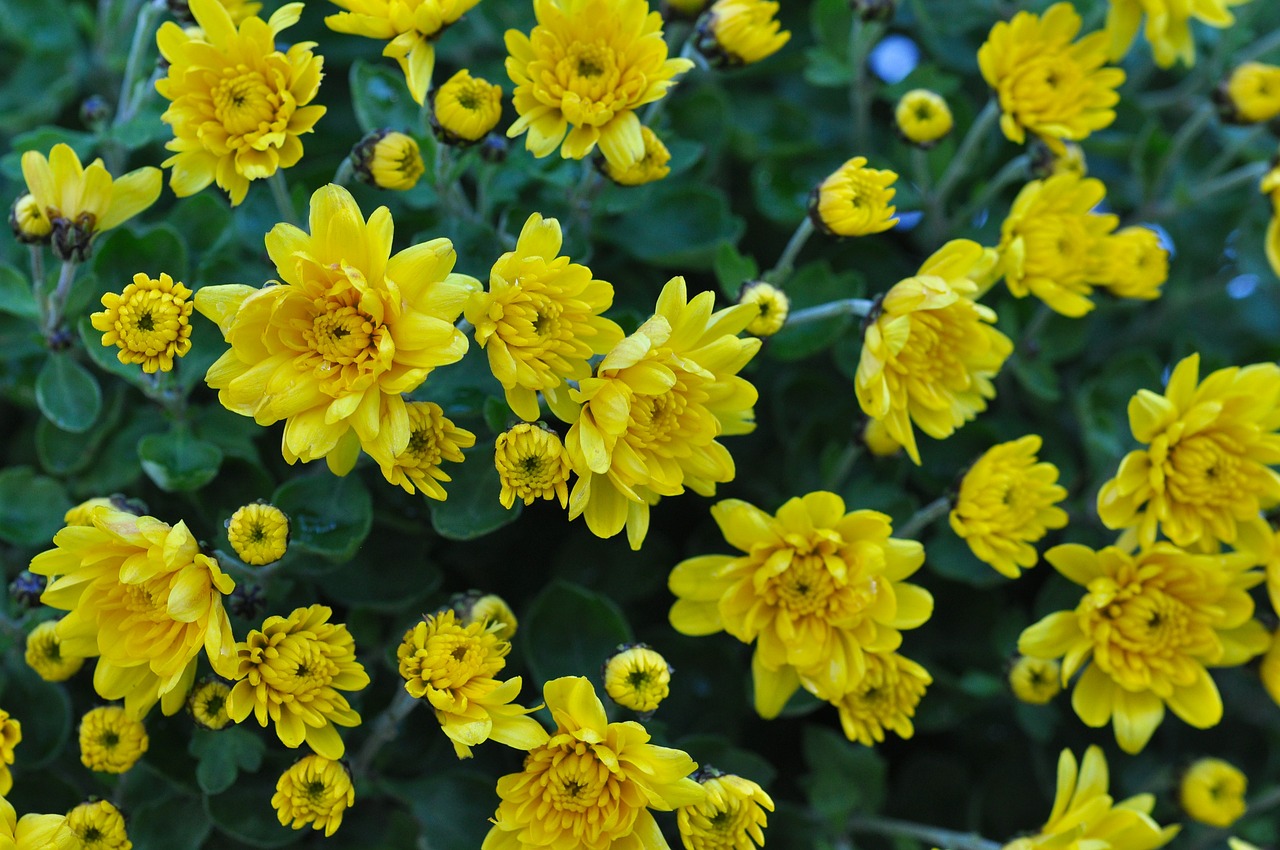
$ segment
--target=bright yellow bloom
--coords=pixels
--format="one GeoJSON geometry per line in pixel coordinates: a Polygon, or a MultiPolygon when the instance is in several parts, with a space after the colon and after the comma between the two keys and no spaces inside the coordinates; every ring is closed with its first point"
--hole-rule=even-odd
{"type": "Polygon", "coordinates": [[[1107,35],[1098,31],[1073,42],[1082,27],[1082,19],[1069,2],[1060,2],[1051,7],[1042,17],[1029,12],[1020,12],[1010,21],[996,23],[977,55],[983,77],[996,92],[1002,112],[1001,127],[1007,139],[1019,144],[1025,142],[1027,130],[1040,137],[1052,150],[1061,152],[1065,140],[1079,141],[1114,122],[1119,95],[1115,90],[1126,80],[1123,70],[1107,67],[1107,35]]]}
{"type": "Polygon", "coordinates": [[[285,419],[281,452],[289,463],[325,458],[331,470],[343,475],[351,470],[362,448],[386,469],[409,446],[412,422],[403,394],[419,386],[434,367],[459,361],[467,349],[467,337],[453,326],[468,295],[479,286],[474,278],[451,273],[457,255],[448,239],[437,239],[407,248],[390,257],[394,225],[386,207],[377,208],[367,222],[347,189],[329,184],[311,196],[310,235],[289,224],[279,224],[266,236],[266,248],[283,282],[258,289],[244,285],[206,286],[196,293],[196,309],[218,324],[231,349],[210,367],[206,380],[226,408],[266,426],[285,419]]]}
{"type": "Polygon", "coordinates": [[[565,677],[546,683],[543,697],[557,727],[547,740],[526,756],[522,772],[500,777],[496,787],[501,801],[481,850],[530,850],[553,847],[568,850],[670,850],[650,809],[668,811],[703,801],[707,793],[688,776],[698,767],[684,751],[651,745],[649,733],[638,722],[608,722],[604,707],[587,678],[565,677]]]}
{"type": "Polygon", "coordinates": [[[675,83],[674,77],[694,67],[690,59],[670,58],[663,36],[661,14],[650,11],[646,0],[533,0],[538,24],[529,36],[512,29],[505,34],[507,74],[516,86],[512,101],[519,117],[506,133],[510,139],[526,133],[526,148],[541,159],[560,147],[563,158],[582,159],[598,145],[607,162],[624,171],[646,154],[639,120],[634,110],[663,98],[675,83]]]}
{"type": "Polygon", "coordinates": [[[1076,544],[1053,547],[1044,556],[1062,575],[1087,589],[1076,610],[1055,612],[1022,632],[1017,649],[1024,655],[1050,659],[1063,658],[1063,683],[1085,668],[1073,691],[1072,707],[1087,726],[1097,728],[1113,722],[1120,747],[1129,753],[1141,752],[1162,720],[1166,706],[1194,728],[1211,728],[1221,720],[1223,706],[1219,692],[1206,667],[1239,665],[1268,648],[1269,637],[1252,617],[1254,604],[1247,590],[1264,580],[1247,554],[1193,556],[1165,542],[1133,556],[1114,545],[1097,552],[1076,544]]]}
{"type": "Polygon", "coordinates": [[[914,728],[911,719],[932,678],[921,665],[895,652],[865,652],[866,673],[852,690],[835,700],[843,730],[849,740],[869,746],[885,741],[885,730],[891,730],[904,739],[912,738],[914,728]]]}
{"type": "Polygon", "coordinates": [[[1229,8],[1250,2],[1250,0],[1111,0],[1106,25],[1106,33],[1110,41],[1110,58],[1116,61],[1125,55],[1133,41],[1146,14],[1145,36],[1152,48],[1156,63],[1163,68],[1171,67],[1178,60],[1190,67],[1195,63],[1195,47],[1190,25],[1192,18],[1216,28],[1230,27],[1235,20],[1229,8]]]}
{"type": "Polygon", "coordinates": [[[1177,365],[1162,396],[1143,388],[1129,402],[1129,424],[1134,437],[1146,447],[1130,452],[1121,462],[1118,473],[1099,490],[1097,506],[1100,518],[1108,528],[1121,529],[1137,526],[1139,544],[1150,547],[1159,530],[1177,545],[1185,547],[1216,540],[1230,544],[1236,541],[1238,524],[1256,518],[1261,511],[1280,503],[1280,476],[1270,465],[1280,461],[1280,368],[1273,363],[1220,369],[1199,382],[1199,354],[1191,354],[1177,365]]]}
{"type": "Polygon", "coordinates": [[[224,682],[215,678],[206,678],[194,686],[187,703],[187,709],[193,721],[202,728],[212,731],[220,731],[232,722],[227,712],[227,701],[232,689],[224,682]]]}
{"type": "Polygon", "coordinates": [[[893,186],[899,175],[892,171],[867,168],[867,159],[859,156],[849,160],[829,176],[815,189],[810,202],[810,218],[817,227],[829,235],[848,236],[861,236],[883,232],[898,224],[898,219],[893,217],[897,207],[890,205],[896,191],[893,186]]]}
{"type": "Polygon", "coordinates": [[[473,77],[464,69],[459,71],[438,89],[433,97],[432,112],[433,127],[438,128],[440,138],[448,144],[471,144],[479,141],[495,128],[502,115],[502,88],[479,77],[473,77]]]}
{"type": "Polygon", "coordinates": [[[236,554],[244,563],[255,566],[262,566],[279,560],[286,552],[290,534],[289,518],[277,507],[262,502],[239,507],[231,516],[226,525],[229,543],[236,554]]]}
{"type": "Polygon", "coordinates": [[[496,636],[503,626],[479,621],[463,626],[452,609],[446,609],[425,619],[406,632],[397,650],[398,668],[409,694],[430,704],[445,734],[452,741],[457,758],[463,759],[472,757],[471,748],[490,739],[517,749],[528,750],[543,744],[547,738],[545,730],[528,714],[533,711],[511,703],[519,694],[522,684],[521,676],[502,681],[494,678],[505,666],[505,656],[511,651],[510,643],[496,636]]]}
{"type": "Polygon", "coordinates": [[[1247,779],[1244,773],[1233,765],[1223,760],[1214,758],[1202,758],[1193,763],[1182,776],[1179,789],[1179,801],[1189,817],[1204,824],[1220,828],[1230,827],[1246,813],[1245,795],[1247,790],[1247,779]]]}
{"type": "MultiPolygon", "coordinates": [[[[217,0],[228,12],[233,22],[237,24],[250,17],[256,15],[261,9],[263,5],[259,2],[250,2],[246,0],[217,0]]],[[[187,0],[169,0],[168,7],[177,19],[185,24],[193,21],[188,5],[187,0]]]]}
{"type": "Polygon", "coordinates": [[[238,664],[234,677],[237,681],[226,701],[227,714],[237,723],[243,722],[252,711],[261,727],[273,721],[281,742],[294,749],[305,741],[317,755],[334,760],[341,758],[346,748],[334,725],[349,727],[359,725],[361,718],[339,691],[358,691],[369,685],[369,677],[355,657],[355,644],[345,625],[328,622],[333,610],[320,604],[294,610],[288,617],[270,616],[259,630],[252,630],[245,641],[236,645],[238,664]]]}
{"type": "Polygon", "coordinates": [[[767,825],[766,811],[774,811],[774,801],[756,782],[733,774],[724,774],[712,768],[703,767],[695,777],[702,785],[707,795],[704,801],[684,806],[677,810],[677,823],[684,850],[752,850],[765,845],[764,830],[767,825]]]}
{"type": "Polygon", "coordinates": [[[665,658],[646,644],[633,644],[621,648],[606,660],[603,673],[605,692],[614,702],[641,715],[650,715],[670,693],[670,682],[672,671],[665,658]]]}
{"type": "Polygon", "coordinates": [[[738,304],[751,304],[759,311],[746,328],[746,332],[758,337],[772,336],[782,329],[789,314],[790,300],[782,289],[763,281],[751,281],[743,286],[738,299],[738,304]]]}
{"type": "Polygon", "coordinates": [[[509,510],[518,498],[527,506],[539,499],[558,499],[562,507],[567,507],[570,469],[568,456],[558,435],[543,426],[521,423],[498,435],[495,442],[495,463],[501,484],[500,501],[509,510]]]}
{"type": "Polygon", "coordinates": [[[754,428],[755,387],[737,374],[759,350],[760,340],[737,338],[757,311],[749,305],[736,305],[713,313],[714,293],[704,291],[690,300],[682,276],[668,281],[658,298],[655,315],[611,349],[597,367],[596,377],[582,379],[569,396],[583,406],[564,440],[577,480],[570,496],[569,519],[583,514],[592,533],[609,538],[626,528],[631,549],[639,549],[648,529],[649,507],[661,497],[682,494],[686,486],[703,496],[714,495],[716,484],[732,480],[736,472],[732,457],[717,437],[750,433],[754,428]]]}
{"type": "Polygon", "coordinates": [[[174,154],[161,164],[172,169],[169,184],[178,197],[190,196],[214,182],[229,194],[233,206],[243,202],[251,181],[264,179],[299,162],[304,151],[299,135],[311,132],[327,107],[310,104],[317,94],[322,74],[323,58],[312,53],[315,42],[297,42],[284,53],[275,48],[275,37],[300,19],[303,3],[288,3],[277,10],[267,22],[252,16],[237,25],[226,8],[215,0],[190,0],[190,8],[201,30],[193,35],[175,23],[165,23],[156,35],[161,54],[168,63],[168,76],[155,84],[158,92],[172,103],[161,118],[172,126],[175,138],[165,145],[174,154]]]}
{"type": "Polygon", "coordinates": [[[1057,789],[1050,817],[1037,835],[1018,839],[1006,845],[1004,850],[1115,850],[1153,850],[1168,843],[1181,830],[1178,824],[1162,828],[1149,816],[1155,801],[1151,794],[1138,795],[1116,803],[1108,793],[1109,775],[1104,754],[1098,746],[1087,748],[1080,766],[1069,750],[1062,750],[1058,763],[1057,789]]]}
{"type": "Polygon", "coordinates": [[[62,653],[78,657],[100,656],[94,672],[95,691],[106,700],[124,699],[126,712],[141,719],[159,699],[167,716],[182,708],[195,675],[199,652],[204,648],[215,671],[224,676],[235,670],[235,642],[222,599],[236,586],[211,557],[205,555],[184,522],[172,527],[154,518],[99,507],[94,511],[92,527],[67,527],[53,537],[55,547],[34,557],[30,571],[55,578],[41,597],[46,605],[70,612],[56,625],[62,653]]]}
{"type": "Polygon", "coordinates": [[[895,109],[895,119],[898,130],[907,141],[924,148],[931,147],[952,131],[954,123],[951,111],[945,99],[935,92],[924,89],[914,89],[903,95],[895,109]]]}
{"type": "Polygon", "coordinates": [[[1002,239],[998,249],[1003,273],[1010,292],[1020,299],[1032,293],[1058,313],[1075,318],[1085,315],[1095,307],[1090,299],[1093,287],[1116,273],[1106,270],[1104,245],[1118,224],[1118,216],[1093,212],[1105,197],[1106,189],[1101,181],[1067,173],[1027,184],[1020,192],[1002,226],[1002,239]]]}
{"type": "Polygon", "coordinates": [[[1061,665],[1057,660],[1020,656],[1011,667],[1008,676],[1009,685],[1016,698],[1026,703],[1036,705],[1046,704],[1062,691],[1061,676],[1061,665]]]}
{"type": "Polygon", "coordinates": [[[636,186],[658,181],[666,177],[670,172],[669,164],[671,157],[670,152],[660,138],[649,127],[641,127],[644,149],[643,155],[627,168],[619,168],[606,160],[603,167],[605,174],[615,183],[625,186],[636,186]]]}
{"type": "Polygon", "coordinates": [[[1103,266],[1098,282],[1117,297],[1152,300],[1160,297],[1162,287],[1168,279],[1169,255],[1156,232],[1146,227],[1135,226],[1122,229],[1102,240],[1103,266]]]}
{"type": "Polygon", "coordinates": [[[518,627],[517,618],[507,602],[501,597],[495,594],[482,594],[476,590],[465,594],[460,594],[451,599],[451,605],[461,622],[467,626],[478,622],[500,640],[509,641],[514,637],[518,627]]]}
{"type": "Polygon", "coordinates": [[[448,497],[440,482],[448,482],[453,479],[440,468],[443,460],[461,464],[464,460],[462,449],[475,445],[475,434],[457,426],[444,415],[439,405],[431,402],[409,402],[405,405],[409,420],[409,440],[403,451],[387,461],[379,460],[385,480],[411,493],[417,491],[432,499],[443,501],[448,497]]]}
{"type": "Polygon", "coordinates": [[[22,172],[29,192],[33,197],[40,213],[50,223],[53,250],[58,259],[84,261],[90,255],[93,236],[119,225],[151,206],[159,196],[163,184],[160,169],[152,167],[140,168],[114,179],[97,158],[84,168],[77,155],[68,145],[60,143],[53,146],[48,158],[36,151],[26,151],[21,158],[22,172]]]}
{"type": "Polygon", "coordinates": [[[69,526],[93,526],[93,511],[98,507],[106,507],[124,510],[123,506],[118,502],[124,501],[117,497],[98,497],[89,499],[70,509],[64,516],[64,525],[69,526]]]}
{"type": "Polygon", "coordinates": [[[322,830],[327,838],[339,828],[346,809],[355,803],[355,790],[347,769],[341,762],[314,755],[307,755],[296,762],[281,775],[270,803],[276,810],[280,824],[299,830],[310,824],[314,830],[322,830]]]}
{"type": "Polygon", "coordinates": [[[53,228],[52,222],[46,217],[34,195],[28,193],[20,196],[10,208],[9,223],[16,239],[25,244],[43,244],[49,241],[53,228]]]}
{"type": "Polygon", "coordinates": [[[912,422],[934,439],[944,439],[987,407],[987,400],[995,396],[994,378],[1013,349],[1012,342],[993,326],[997,315],[989,308],[971,301],[979,289],[975,281],[991,263],[982,246],[968,240],[953,240],[925,261],[917,276],[899,282],[885,295],[867,323],[855,384],[857,399],[867,416],[882,421],[891,437],[903,446],[915,464],[921,463],[912,422]]]}
{"type": "Polygon", "coordinates": [[[1046,535],[1048,530],[1067,526],[1067,513],[1056,505],[1068,495],[1066,489],[1057,484],[1059,472],[1053,464],[1037,461],[1042,442],[1038,435],[1027,435],[1017,440],[996,445],[987,451],[965,474],[949,520],[953,531],[966,541],[975,556],[1009,578],[1019,578],[1022,570],[1033,566],[1039,561],[1034,544],[1046,535]]]}
{"type": "Polygon", "coordinates": [[[12,776],[9,765],[13,764],[15,760],[15,749],[22,739],[21,723],[16,719],[12,718],[7,711],[0,709],[0,797],[7,794],[11,791],[13,784],[12,776]]]}
{"type": "Polygon", "coordinates": [[[60,682],[68,680],[83,666],[84,658],[67,654],[57,633],[57,621],[44,621],[35,627],[27,637],[25,649],[25,661],[43,680],[53,682],[60,682]]]}
{"type": "Polygon", "coordinates": [[[1239,123],[1263,123],[1280,116],[1280,67],[1258,62],[1247,62],[1235,68],[1220,90],[1231,114],[1231,119],[1239,123]]]}
{"type": "Polygon", "coordinates": [[[698,22],[698,49],[710,58],[731,65],[744,65],[756,63],[780,50],[790,39],[791,33],[782,29],[777,17],[780,4],[771,0],[717,0],[698,22]]]}
{"type": "Polygon", "coordinates": [[[435,63],[434,43],[447,27],[457,22],[463,15],[477,4],[480,0],[330,0],[345,11],[325,18],[325,23],[332,31],[388,41],[381,55],[396,59],[404,75],[411,95],[419,105],[423,104],[430,85],[435,63]]]}
{"type": "MultiPolygon", "coordinates": [[[[42,848],[47,846],[59,850],[131,850],[132,844],[128,837],[124,818],[121,812],[108,801],[99,800],[80,804],[70,811],[48,845],[33,841],[34,847],[42,848]]],[[[24,846],[20,839],[19,846],[24,846]]]]}
{"type": "Polygon", "coordinates": [[[418,143],[411,137],[403,133],[386,130],[380,130],[369,133],[353,147],[351,155],[352,166],[358,179],[367,184],[382,189],[398,191],[407,191],[414,188],[426,170],[418,143]]]}
{"type": "Polygon", "coordinates": [[[746,554],[736,556],[708,555],[685,560],[673,569],[668,584],[677,599],[670,612],[670,622],[680,633],[697,636],[726,631],[744,643],[756,642],[753,666],[756,710],[767,719],[776,716],[800,684],[833,703],[858,686],[870,668],[866,654],[891,652],[901,644],[901,630],[916,628],[930,618],[934,599],[925,589],[905,582],[924,562],[923,546],[915,541],[892,538],[890,517],[868,509],[846,513],[843,500],[831,492],[817,492],[787,501],[773,517],[738,499],[721,501],[710,509],[728,544],[746,554]]]}
{"type": "Polygon", "coordinates": [[[106,706],[92,709],[82,717],[79,728],[79,742],[82,764],[93,771],[118,774],[126,772],[147,752],[149,739],[144,725],[138,720],[129,717],[122,708],[115,706],[106,706]]]}
{"type": "Polygon", "coordinates": [[[192,311],[191,290],[162,272],[157,280],[142,272],[134,274],[133,281],[119,294],[108,292],[100,297],[105,310],[91,315],[91,322],[94,328],[103,333],[102,346],[119,346],[118,361],[127,364],[141,364],[145,373],[166,372],[173,370],[174,359],[184,356],[191,348],[189,318],[192,311]]]}
{"type": "Polygon", "coordinates": [[[525,421],[536,421],[540,414],[537,393],[542,391],[554,413],[568,419],[574,406],[569,398],[567,382],[590,378],[589,358],[607,352],[623,338],[619,325],[602,315],[612,304],[614,293],[611,283],[595,279],[591,270],[560,255],[563,241],[559,220],[532,213],[523,226],[514,251],[503,253],[491,270],[488,291],[477,291],[468,301],[464,315],[475,328],[476,343],[486,349],[492,373],[503,386],[508,406],[525,421]]]}

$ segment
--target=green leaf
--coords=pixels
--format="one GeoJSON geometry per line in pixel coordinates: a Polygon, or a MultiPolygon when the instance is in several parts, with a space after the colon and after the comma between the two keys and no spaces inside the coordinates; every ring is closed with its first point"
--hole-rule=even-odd
{"type": "Polygon", "coordinates": [[[124,395],[118,392],[113,395],[112,403],[103,422],[83,435],[64,431],[43,418],[37,423],[35,437],[37,455],[43,468],[52,474],[64,476],[79,472],[91,465],[101,444],[108,435],[111,428],[121,416],[124,395]]]}
{"type": "Polygon", "coordinates": [[[70,735],[72,724],[71,701],[64,687],[43,680],[27,666],[20,653],[10,652],[5,661],[6,675],[3,691],[3,705],[15,719],[21,723],[23,739],[18,750],[21,770],[34,771],[46,765],[60,754],[70,735]]]}
{"type": "Polygon", "coordinates": [[[103,333],[93,328],[89,317],[83,317],[78,324],[78,330],[85,350],[93,364],[103,371],[121,378],[129,383],[140,387],[147,379],[140,365],[122,363],[118,357],[119,348],[114,345],[102,345],[103,333]]]}
{"type": "Polygon", "coordinates": [[[841,87],[849,85],[853,79],[853,70],[846,59],[822,48],[813,48],[806,52],[805,80],[814,86],[823,87],[841,87]]]}
{"type": "Polygon", "coordinates": [[[278,848],[294,843],[303,837],[303,833],[280,824],[270,803],[270,793],[264,793],[267,789],[256,783],[243,782],[234,784],[222,794],[204,797],[204,810],[218,830],[243,843],[257,848],[278,848]]]}
{"type": "Polygon", "coordinates": [[[132,281],[134,275],[141,272],[155,278],[162,272],[168,273],[175,281],[186,282],[189,270],[187,248],[179,231],[172,225],[165,223],[152,226],[138,233],[126,228],[112,230],[96,244],[90,267],[99,282],[97,295],[110,291],[119,292],[132,281]]]}
{"type": "Polygon", "coordinates": [[[729,243],[723,243],[718,248],[714,262],[714,270],[722,291],[727,298],[736,301],[744,283],[756,279],[759,274],[759,266],[754,258],[739,253],[735,246],[729,243]]]}
{"type": "Polygon", "coordinates": [[[409,92],[403,76],[399,71],[382,63],[373,64],[357,59],[351,67],[350,84],[353,105],[360,128],[366,133],[382,129],[390,129],[412,134],[418,127],[419,108],[409,92]]]}
{"type": "Polygon", "coordinates": [[[82,433],[91,427],[101,411],[102,403],[101,389],[93,375],[76,361],[70,352],[52,352],[42,366],[36,382],[35,395],[37,404],[43,414],[59,428],[75,433],[82,433]]]}
{"type": "Polygon", "coordinates": [[[181,492],[198,490],[215,478],[222,463],[223,453],[217,446],[194,435],[187,427],[177,427],[165,434],[152,434],[144,437],[139,441],[137,449],[143,470],[152,481],[165,492],[181,492]]]}
{"type": "Polygon", "coordinates": [[[425,538],[409,538],[398,535],[374,535],[363,545],[360,556],[318,579],[319,586],[329,597],[342,600],[345,605],[373,609],[386,612],[397,612],[412,608],[436,591],[444,581],[440,569],[430,561],[425,538]],[[369,576],[376,570],[378,581],[370,581],[369,576]]]}
{"type": "Polygon", "coordinates": [[[736,747],[724,736],[703,733],[684,737],[678,741],[678,747],[689,753],[701,767],[712,766],[724,773],[731,773],[753,781],[767,788],[775,778],[777,771],[766,759],[756,753],[736,747]]]}
{"type": "Polygon", "coordinates": [[[599,674],[604,661],[618,646],[632,641],[632,632],[622,612],[611,599],[569,582],[554,579],[534,600],[524,618],[521,629],[525,636],[522,643],[527,662],[535,680],[542,682],[564,676],[589,676],[600,687],[599,674]]]}
{"type": "Polygon", "coordinates": [[[850,816],[856,813],[875,814],[884,803],[886,766],[874,749],[854,744],[832,729],[806,725],[803,734],[803,751],[811,772],[802,780],[812,808],[829,823],[832,829],[842,831],[850,816]]]}
{"type": "Polygon", "coordinates": [[[15,467],[0,472],[0,538],[14,545],[29,547],[47,546],[55,532],[63,527],[62,517],[73,506],[62,485],[54,479],[37,475],[29,467],[15,467]]]}
{"type": "Polygon", "coordinates": [[[339,478],[326,471],[288,481],[275,491],[271,501],[290,517],[291,545],[334,562],[345,562],[354,555],[368,535],[372,525],[372,499],[356,473],[339,478]]]}
{"type": "Polygon", "coordinates": [[[434,774],[418,780],[388,783],[388,790],[403,801],[421,824],[424,835],[429,835],[431,850],[473,850],[481,846],[491,827],[490,820],[498,803],[492,778],[473,772],[449,771],[434,774]]]}
{"type": "Polygon", "coordinates": [[[128,835],[134,846],[142,850],[162,847],[166,850],[200,850],[213,825],[200,800],[192,797],[179,796],[153,804],[146,804],[129,812],[128,835]]]}
{"type": "Polygon", "coordinates": [[[431,501],[431,520],[433,528],[441,535],[452,540],[466,541],[484,536],[519,519],[524,504],[516,502],[511,509],[505,508],[499,500],[501,484],[493,459],[493,448],[485,444],[464,451],[465,461],[461,464],[448,464],[445,468],[453,480],[443,485],[448,495],[447,501],[431,501]]]}
{"type": "Polygon", "coordinates": [[[196,779],[199,786],[206,794],[213,795],[221,794],[233,785],[240,772],[253,773],[259,769],[266,748],[261,737],[248,729],[234,725],[220,731],[194,730],[189,748],[191,755],[197,759],[196,779]]]}
{"type": "Polygon", "coordinates": [[[26,276],[10,265],[0,265],[0,311],[33,321],[38,321],[39,313],[32,290],[32,283],[26,276]]]}
{"type": "Polygon", "coordinates": [[[658,190],[651,205],[625,213],[601,228],[609,239],[637,258],[650,263],[683,270],[709,270],[722,243],[736,244],[745,229],[745,222],[731,212],[724,194],[708,187],[685,183],[679,186],[665,187],[658,190]]]}
{"type": "Polygon", "coordinates": [[[965,541],[953,533],[945,520],[940,519],[933,525],[936,530],[928,540],[926,547],[926,566],[938,575],[979,588],[988,588],[1006,584],[1011,580],[974,556],[965,541]]]}

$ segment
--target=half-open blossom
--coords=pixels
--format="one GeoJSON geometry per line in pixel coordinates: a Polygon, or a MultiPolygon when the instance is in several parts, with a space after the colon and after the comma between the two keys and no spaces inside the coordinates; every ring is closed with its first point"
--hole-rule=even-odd
{"type": "Polygon", "coordinates": [[[866,673],[853,689],[835,701],[841,724],[847,738],[867,746],[885,741],[885,731],[892,731],[905,740],[914,735],[912,717],[932,678],[925,668],[916,662],[895,652],[865,652],[866,673]]]}
{"type": "Polygon", "coordinates": [[[313,755],[307,755],[300,759],[284,772],[279,779],[271,803],[276,810],[279,823],[297,830],[309,825],[329,837],[340,827],[344,813],[355,801],[354,785],[344,763],[313,755]]]}
{"type": "Polygon", "coordinates": [[[162,272],[157,280],[140,271],[119,295],[110,291],[101,296],[101,302],[106,309],[91,316],[92,327],[103,333],[102,346],[118,346],[117,358],[121,363],[141,365],[144,373],[173,370],[175,358],[183,357],[191,348],[189,319],[194,305],[190,298],[191,290],[162,272]]]}
{"type": "Polygon", "coordinates": [[[774,801],[756,782],[733,774],[726,774],[705,765],[695,776],[706,792],[706,798],[701,802],[683,806],[677,810],[677,823],[684,850],[752,850],[765,844],[764,830],[767,825],[767,811],[774,811],[774,801]]]}
{"type": "Polygon", "coordinates": [[[863,236],[887,231],[899,222],[894,216],[896,209],[891,203],[897,190],[893,187],[899,175],[890,170],[868,168],[866,157],[853,157],[831,174],[814,190],[810,203],[810,218],[817,227],[826,233],[839,236],[863,236]]]}
{"type": "Polygon", "coordinates": [[[1157,65],[1166,69],[1179,61],[1190,67],[1195,64],[1195,46],[1190,24],[1192,19],[1216,28],[1229,27],[1236,21],[1230,7],[1246,4],[1249,0],[1146,0],[1111,0],[1106,25],[1111,60],[1119,60],[1127,53],[1145,19],[1144,34],[1152,49],[1157,65]]]}

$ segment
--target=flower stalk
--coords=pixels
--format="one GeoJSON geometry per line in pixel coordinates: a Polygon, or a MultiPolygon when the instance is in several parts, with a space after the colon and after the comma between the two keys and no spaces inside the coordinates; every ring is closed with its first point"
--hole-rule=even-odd
{"type": "Polygon", "coordinates": [[[353,775],[359,777],[365,777],[373,760],[384,746],[395,738],[401,722],[407,717],[418,704],[418,700],[401,687],[390,704],[374,721],[370,735],[352,761],[351,767],[353,775]]]}
{"type": "Polygon", "coordinates": [[[796,258],[815,231],[815,227],[810,217],[806,216],[797,227],[774,267],[764,275],[764,280],[781,288],[794,270],[796,258]]]}
{"type": "Polygon", "coordinates": [[[995,99],[991,99],[977,117],[962,141],[955,156],[940,180],[935,191],[935,202],[938,209],[946,211],[946,202],[959,180],[971,171],[982,142],[990,135],[1000,115],[1000,108],[995,99]]]}
{"type": "Polygon", "coordinates": [[[278,170],[270,176],[267,181],[278,211],[284,222],[300,227],[302,223],[299,218],[290,194],[287,179],[282,170],[278,170]]]}
{"type": "Polygon", "coordinates": [[[951,510],[953,499],[951,495],[947,494],[932,501],[919,510],[896,530],[895,536],[900,538],[913,539],[928,526],[938,519],[944,516],[951,510]]]}
{"type": "Polygon", "coordinates": [[[72,260],[63,260],[57,284],[53,293],[43,302],[37,296],[37,302],[43,314],[43,321],[42,330],[47,341],[51,341],[62,323],[65,306],[76,275],[77,263],[72,260]]]}
{"type": "Polygon", "coordinates": [[[860,14],[853,14],[849,38],[849,54],[853,73],[850,89],[850,100],[854,125],[855,148],[859,152],[867,152],[870,142],[870,118],[872,83],[867,73],[867,60],[871,50],[884,34],[884,24],[878,21],[864,22],[860,14]]]}
{"type": "Polygon", "coordinates": [[[874,300],[854,298],[835,301],[793,312],[789,315],[786,323],[787,327],[844,316],[851,316],[864,317],[869,315],[874,305],[874,300]]]}

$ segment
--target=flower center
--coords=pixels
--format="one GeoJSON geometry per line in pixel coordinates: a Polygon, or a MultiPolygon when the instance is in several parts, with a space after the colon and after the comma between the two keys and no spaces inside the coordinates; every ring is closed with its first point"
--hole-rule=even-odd
{"type": "Polygon", "coordinates": [[[157,353],[163,351],[179,337],[180,320],[183,316],[183,310],[175,301],[173,294],[158,290],[137,288],[119,304],[114,328],[125,348],[131,351],[157,353]]]}
{"type": "Polygon", "coordinates": [[[601,800],[616,796],[616,780],[608,769],[585,744],[577,743],[572,750],[561,750],[547,772],[544,798],[558,812],[580,812],[596,808],[601,800]]]}
{"type": "Polygon", "coordinates": [[[491,676],[502,667],[501,659],[491,658],[489,650],[476,635],[443,633],[434,635],[427,640],[424,664],[431,686],[441,690],[461,688],[474,678],[491,676]]]}
{"type": "Polygon", "coordinates": [[[938,387],[955,388],[968,388],[971,383],[968,369],[957,354],[968,349],[960,321],[947,321],[951,307],[933,311],[917,311],[911,314],[909,341],[896,360],[890,361],[888,365],[907,386],[908,397],[914,399],[931,399],[938,396],[938,387]]]}
{"type": "MultiPolygon", "coordinates": [[[[280,95],[267,85],[262,73],[241,65],[224,69],[222,79],[213,92],[214,115],[230,136],[244,136],[259,130],[267,130],[276,119],[280,104],[280,95]]],[[[239,147],[233,141],[229,141],[230,146],[239,147]]]]}
{"type": "Polygon", "coordinates": [[[608,45],[600,42],[590,43],[577,42],[570,45],[556,64],[551,89],[554,95],[558,94],[562,100],[561,107],[567,119],[573,124],[599,126],[611,120],[619,107],[625,107],[628,97],[627,87],[623,85],[622,74],[615,51],[608,45]]]}
{"type": "Polygon", "coordinates": [[[1253,465],[1244,458],[1243,446],[1223,429],[1199,433],[1180,441],[1171,449],[1163,466],[1167,488],[1174,499],[1180,503],[1218,508],[1233,508],[1240,502],[1241,494],[1258,492],[1262,484],[1253,465]]]}
{"type": "Polygon", "coordinates": [[[357,364],[372,356],[371,345],[374,326],[372,319],[353,306],[345,306],[336,310],[318,313],[314,318],[310,332],[304,335],[311,347],[326,363],[344,365],[357,364]]]}
{"type": "Polygon", "coordinates": [[[260,668],[265,682],[272,689],[280,693],[284,702],[294,699],[309,699],[319,691],[328,687],[340,670],[326,652],[326,645],[320,641],[293,636],[288,636],[276,646],[274,655],[269,651],[264,654],[266,663],[260,668]]]}

